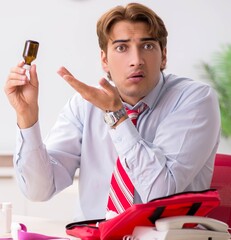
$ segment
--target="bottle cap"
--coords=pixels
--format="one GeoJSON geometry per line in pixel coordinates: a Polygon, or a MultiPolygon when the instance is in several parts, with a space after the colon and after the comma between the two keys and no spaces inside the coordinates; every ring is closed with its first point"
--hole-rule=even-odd
{"type": "Polygon", "coordinates": [[[31,66],[32,65],[24,64],[23,68],[27,70],[30,70],[31,66]]]}

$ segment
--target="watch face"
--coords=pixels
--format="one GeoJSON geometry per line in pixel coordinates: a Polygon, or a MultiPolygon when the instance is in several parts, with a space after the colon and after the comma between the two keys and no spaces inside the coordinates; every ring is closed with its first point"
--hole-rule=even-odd
{"type": "Polygon", "coordinates": [[[115,121],[116,119],[109,113],[105,113],[104,118],[105,122],[110,126],[112,126],[117,122],[115,121]]]}
{"type": "Polygon", "coordinates": [[[114,125],[118,122],[118,120],[126,114],[126,110],[123,108],[115,112],[106,112],[104,115],[104,120],[110,127],[114,125]]]}

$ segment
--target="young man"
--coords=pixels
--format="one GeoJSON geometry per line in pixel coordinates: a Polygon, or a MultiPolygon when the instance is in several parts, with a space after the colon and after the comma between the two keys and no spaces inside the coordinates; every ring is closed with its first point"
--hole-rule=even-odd
{"type": "Polygon", "coordinates": [[[156,198],[179,192],[203,190],[209,188],[213,170],[213,164],[219,141],[220,129],[220,123],[218,101],[212,88],[205,84],[189,79],[163,73],[167,61],[166,54],[167,33],[163,21],[150,9],[140,4],[132,3],[124,7],[120,6],[111,9],[100,18],[97,24],[102,66],[111,81],[102,78],[99,82],[99,88],[90,87],[77,79],[65,68],[61,67],[58,72],[77,92],[68,102],[59,116],[56,123],[43,143],[40,135],[38,105],[38,79],[35,64],[30,69],[30,82],[27,77],[22,62],[12,69],[8,77],[5,88],[5,93],[17,113],[18,133],[17,147],[14,159],[15,168],[20,187],[26,196],[31,200],[40,201],[46,200],[72,184],[76,169],[80,167],[79,186],[79,199],[76,216],[77,220],[104,218],[108,204],[108,199],[112,176],[118,157],[118,162],[134,187],[134,196],[133,203],[147,202],[156,198]],[[136,110],[143,106],[135,127],[125,109],[136,110]]]}

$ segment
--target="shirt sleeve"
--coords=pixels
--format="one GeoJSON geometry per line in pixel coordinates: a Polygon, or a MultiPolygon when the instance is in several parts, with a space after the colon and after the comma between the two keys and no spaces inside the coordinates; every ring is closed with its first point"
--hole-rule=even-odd
{"type": "MultiPolygon", "coordinates": [[[[121,163],[126,170],[143,202],[146,202],[155,198],[188,190],[200,190],[209,188],[212,174],[213,162],[218,145],[220,133],[220,122],[218,102],[214,91],[208,86],[204,86],[190,92],[190,94],[184,93],[171,110],[165,113],[165,117],[158,116],[159,122],[152,123],[157,125],[154,138],[148,137],[154,141],[148,141],[141,137],[136,128],[129,119],[123,122],[115,129],[110,129],[110,134],[113,142],[120,157],[121,163]]],[[[164,106],[160,104],[158,108],[164,110],[164,106]]],[[[172,101],[171,95],[167,101],[172,101]]],[[[149,117],[149,125],[152,120],[149,117]]],[[[146,114],[151,114],[151,110],[146,114]]]]}
{"type": "Polygon", "coordinates": [[[34,201],[44,201],[49,199],[54,195],[72,184],[76,170],[79,166],[81,146],[80,144],[81,134],[81,124],[79,123],[71,110],[71,102],[68,102],[67,104],[60,114],[54,126],[44,141],[42,141],[39,122],[35,123],[31,128],[23,129],[17,129],[16,151],[14,157],[14,164],[16,172],[16,176],[20,187],[25,196],[34,201]]]}
{"type": "Polygon", "coordinates": [[[29,128],[23,129],[17,128],[16,151],[14,155],[14,164],[16,172],[16,176],[20,187],[22,191],[29,199],[34,200],[39,200],[41,201],[46,200],[52,195],[55,190],[51,183],[53,182],[52,176],[51,172],[52,170],[49,165],[49,159],[46,154],[46,150],[42,142],[40,132],[39,121],[29,128]],[[39,184],[36,183],[39,182],[39,184]]]}

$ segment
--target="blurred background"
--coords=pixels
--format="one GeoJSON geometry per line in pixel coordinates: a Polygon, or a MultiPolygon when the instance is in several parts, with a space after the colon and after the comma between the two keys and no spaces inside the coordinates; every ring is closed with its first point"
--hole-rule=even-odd
{"type": "MultiPolygon", "coordinates": [[[[0,27],[1,31],[0,50],[1,67],[0,74],[0,154],[0,165],[4,158],[10,160],[15,147],[16,119],[15,114],[8,102],[4,93],[3,88],[10,68],[22,60],[22,54],[25,41],[29,39],[38,41],[40,45],[36,61],[40,84],[39,102],[40,106],[40,124],[44,138],[55,121],[58,114],[67,100],[75,92],[57,74],[57,69],[61,66],[67,67],[78,79],[92,85],[96,84],[101,77],[105,75],[100,65],[100,51],[97,40],[96,31],[96,23],[98,19],[106,10],[117,5],[122,5],[132,2],[127,0],[48,0],[10,0],[2,1],[0,3],[0,27]]],[[[230,10],[231,6],[230,0],[143,0],[135,1],[145,4],[153,9],[164,21],[169,32],[168,43],[168,62],[166,72],[191,78],[197,81],[204,81],[213,84],[205,68],[205,64],[211,65],[211,69],[214,62],[214,54],[221,51],[231,44],[231,30],[230,26],[231,18],[230,10]]],[[[18,193],[23,201],[15,204],[15,212],[21,214],[35,214],[44,216],[46,211],[40,212],[38,204],[33,205],[38,211],[31,210],[31,205],[18,193]]],[[[221,138],[219,149],[220,153],[231,153],[231,134],[221,138]]],[[[7,167],[7,162],[4,167],[0,167],[0,173],[5,179],[14,174],[7,167]],[[6,167],[8,172],[4,172],[6,167]]],[[[10,189],[5,185],[5,198],[2,194],[3,179],[0,183],[0,201],[12,199],[12,195],[8,196],[6,192],[10,189]]],[[[68,217],[72,210],[65,210],[64,217],[68,217]]],[[[66,201],[72,201],[69,195],[65,195],[66,201]]],[[[57,204],[61,204],[63,200],[57,197],[57,204]]],[[[230,88],[230,82],[223,88],[230,88]]],[[[231,126],[231,119],[227,119],[231,126]]],[[[68,194],[73,191],[66,190],[68,194]]]]}

